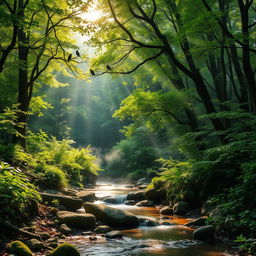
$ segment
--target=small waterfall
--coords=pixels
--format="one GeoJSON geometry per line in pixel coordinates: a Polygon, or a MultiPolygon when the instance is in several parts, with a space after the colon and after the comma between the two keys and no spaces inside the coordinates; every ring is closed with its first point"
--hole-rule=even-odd
{"type": "Polygon", "coordinates": [[[122,204],[126,201],[127,195],[125,194],[123,195],[119,195],[115,197],[117,204],[122,204]]]}

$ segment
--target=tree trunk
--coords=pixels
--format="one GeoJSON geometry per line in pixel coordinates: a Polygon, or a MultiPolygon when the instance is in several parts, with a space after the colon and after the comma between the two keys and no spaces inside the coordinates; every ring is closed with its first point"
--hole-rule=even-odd
{"type": "MultiPolygon", "coordinates": [[[[18,30],[18,47],[19,69],[18,92],[18,101],[17,99],[19,113],[17,119],[18,124],[16,128],[18,135],[14,138],[14,142],[19,144],[25,148],[26,144],[26,138],[25,140],[27,125],[27,121],[29,105],[29,96],[28,73],[28,56],[29,52],[28,43],[28,38],[22,26],[18,30]]],[[[24,17],[24,10],[23,6],[24,6],[23,0],[19,0],[19,8],[21,11],[21,17],[25,18],[24,17]]]]}

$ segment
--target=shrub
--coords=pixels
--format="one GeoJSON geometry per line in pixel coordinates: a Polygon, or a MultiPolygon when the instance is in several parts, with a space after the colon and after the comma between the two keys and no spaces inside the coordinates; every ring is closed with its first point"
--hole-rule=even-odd
{"type": "Polygon", "coordinates": [[[35,204],[36,201],[40,200],[39,195],[35,187],[19,169],[16,169],[0,161],[0,219],[8,220],[13,221],[23,217],[29,217],[33,209],[32,208],[35,204]]]}
{"type": "Polygon", "coordinates": [[[43,177],[45,186],[49,188],[56,189],[61,189],[67,186],[67,179],[65,174],[62,170],[55,166],[45,165],[44,166],[44,172],[45,170],[43,177]]]}

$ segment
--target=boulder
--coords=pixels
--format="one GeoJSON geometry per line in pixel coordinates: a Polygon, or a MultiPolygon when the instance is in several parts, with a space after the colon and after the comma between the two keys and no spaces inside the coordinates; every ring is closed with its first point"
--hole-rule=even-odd
{"type": "Polygon", "coordinates": [[[96,199],[95,194],[94,192],[84,191],[79,191],[81,192],[77,192],[77,197],[78,197],[84,201],[82,202],[94,202],[96,199]]]}
{"type": "Polygon", "coordinates": [[[106,205],[95,204],[89,203],[85,203],[84,206],[86,212],[93,214],[96,218],[98,220],[111,227],[135,227],[139,225],[139,223],[138,218],[134,215],[126,211],[108,206],[106,205]]]}
{"type": "Polygon", "coordinates": [[[159,202],[163,201],[165,197],[165,192],[162,190],[158,190],[154,188],[150,189],[145,191],[145,198],[148,200],[159,202]]]}
{"type": "Polygon", "coordinates": [[[135,205],[137,202],[138,201],[132,200],[128,200],[123,203],[126,205],[135,205]]]}
{"type": "Polygon", "coordinates": [[[193,234],[193,238],[196,240],[202,240],[200,241],[210,240],[214,238],[215,230],[214,226],[210,225],[205,226],[201,227],[200,227],[195,230],[194,230],[193,234]]]}
{"type": "Polygon", "coordinates": [[[137,186],[149,184],[150,180],[149,182],[148,178],[139,178],[141,179],[137,180],[136,185],[137,186]]]}
{"type": "Polygon", "coordinates": [[[46,202],[51,202],[54,200],[58,200],[59,204],[64,206],[68,209],[75,210],[81,208],[83,204],[83,200],[79,198],[75,197],[60,195],[56,194],[40,193],[41,196],[43,201],[46,202]]]}
{"type": "Polygon", "coordinates": [[[166,206],[162,208],[161,207],[160,214],[165,215],[172,215],[173,213],[173,209],[171,208],[172,207],[166,206]]]}
{"type": "Polygon", "coordinates": [[[6,249],[7,247],[7,252],[10,252],[8,253],[13,254],[17,256],[32,256],[32,252],[31,251],[27,246],[28,245],[26,245],[20,241],[14,241],[10,243],[8,243],[6,249]]]}
{"type": "Polygon", "coordinates": [[[160,223],[153,218],[147,217],[139,217],[139,220],[140,226],[158,226],[159,224],[160,223]]]}
{"type": "Polygon", "coordinates": [[[147,199],[145,197],[144,191],[137,191],[135,192],[130,192],[127,196],[127,200],[131,200],[140,201],[147,199]]]}
{"type": "Polygon", "coordinates": [[[91,214],[85,213],[77,213],[65,211],[59,211],[57,214],[57,216],[60,222],[71,226],[72,228],[73,226],[76,227],[86,229],[93,228],[95,225],[96,221],[95,217],[91,214]]]}
{"type": "Polygon", "coordinates": [[[94,232],[97,234],[104,234],[110,232],[112,230],[109,226],[103,225],[101,225],[97,227],[94,232]]]}
{"type": "Polygon", "coordinates": [[[198,228],[206,225],[206,220],[208,219],[204,217],[200,217],[200,218],[193,220],[183,225],[185,226],[193,228],[198,228]]]}
{"type": "Polygon", "coordinates": [[[68,235],[72,233],[72,229],[69,227],[64,223],[62,224],[61,225],[59,230],[62,234],[67,235],[68,235]]]}
{"type": "Polygon", "coordinates": [[[80,254],[76,248],[72,245],[68,243],[64,243],[60,245],[50,253],[50,256],[80,256],[80,254]]]}
{"type": "Polygon", "coordinates": [[[117,204],[118,203],[116,199],[117,198],[112,197],[108,197],[104,199],[103,198],[103,202],[111,204],[117,204]]]}
{"type": "Polygon", "coordinates": [[[52,236],[47,232],[39,232],[38,234],[42,239],[46,240],[50,238],[52,236]]]}
{"type": "Polygon", "coordinates": [[[181,201],[179,202],[177,202],[173,207],[173,213],[175,214],[182,215],[187,213],[189,209],[189,204],[185,202],[181,201]]]}
{"type": "Polygon", "coordinates": [[[34,251],[39,251],[45,248],[46,247],[43,242],[42,242],[38,240],[33,238],[34,239],[31,239],[26,242],[29,248],[34,251]]]}
{"type": "Polygon", "coordinates": [[[153,207],[154,205],[155,204],[151,201],[149,200],[144,200],[139,202],[135,205],[137,206],[140,207],[153,207]]]}
{"type": "Polygon", "coordinates": [[[111,239],[121,239],[123,235],[120,231],[109,231],[111,232],[107,232],[105,235],[106,238],[111,239]]]}

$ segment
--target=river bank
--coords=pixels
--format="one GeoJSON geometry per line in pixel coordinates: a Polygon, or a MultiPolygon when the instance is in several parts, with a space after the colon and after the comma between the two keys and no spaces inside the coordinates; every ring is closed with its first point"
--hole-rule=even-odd
{"type": "MultiPolygon", "coordinates": [[[[37,218],[30,230],[31,231],[40,235],[45,234],[41,246],[32,245],[35,255],[46,255],[49,250],[45,245],[53,248],[64,242],[68,242],[74,244],[78,249],[81,255],[137,255],[141,256],[152,255],[163,255],[186,256],[192,255],[203,256],[215,256],[227,255],[228,245],[218,240],[201,241],[193,239],[193,228],[183,225],[199,217],[188,214],[184,216],[169,214],[159,214],[163,205],[158,204],[150,206],[127,205],[127,199],[138,192],[138,187],[126,184],[98,184],[95,188],[87,189],[76,193],[84,196],[84,200],[95,201],[88,195],[95,195],[96,200],[92,205],[99,206],[104,206],[131,213],[139,219],[138,225],[133,227],[122,227],[109,225],[111,230],[118,230],[118,236],[107,238],[106,232],[95,232],[97,228],[101,227],[107,223],[100,222],[96,216],[95,224],[90,227],[82,225],[82,221],[75,224],[73,222],[60,220],[60,214],[66,207],[62,205],[55,205],[62,211],[58,211],[54,208],[41,207],[41,217],[37,218]],[[113,199],[107,203],[107,198],[113,199]]],[[[86,214],[84,208],[81,208],[70,212],[80,215],[86,214]]],[[[31,246],[31,239],[23,239],[24,242],[31,246]]],[[[89,223],[87,218],[86,223],[89,223]]],[[[5,255],[3,251],[2,255],[5,255]]]]}

